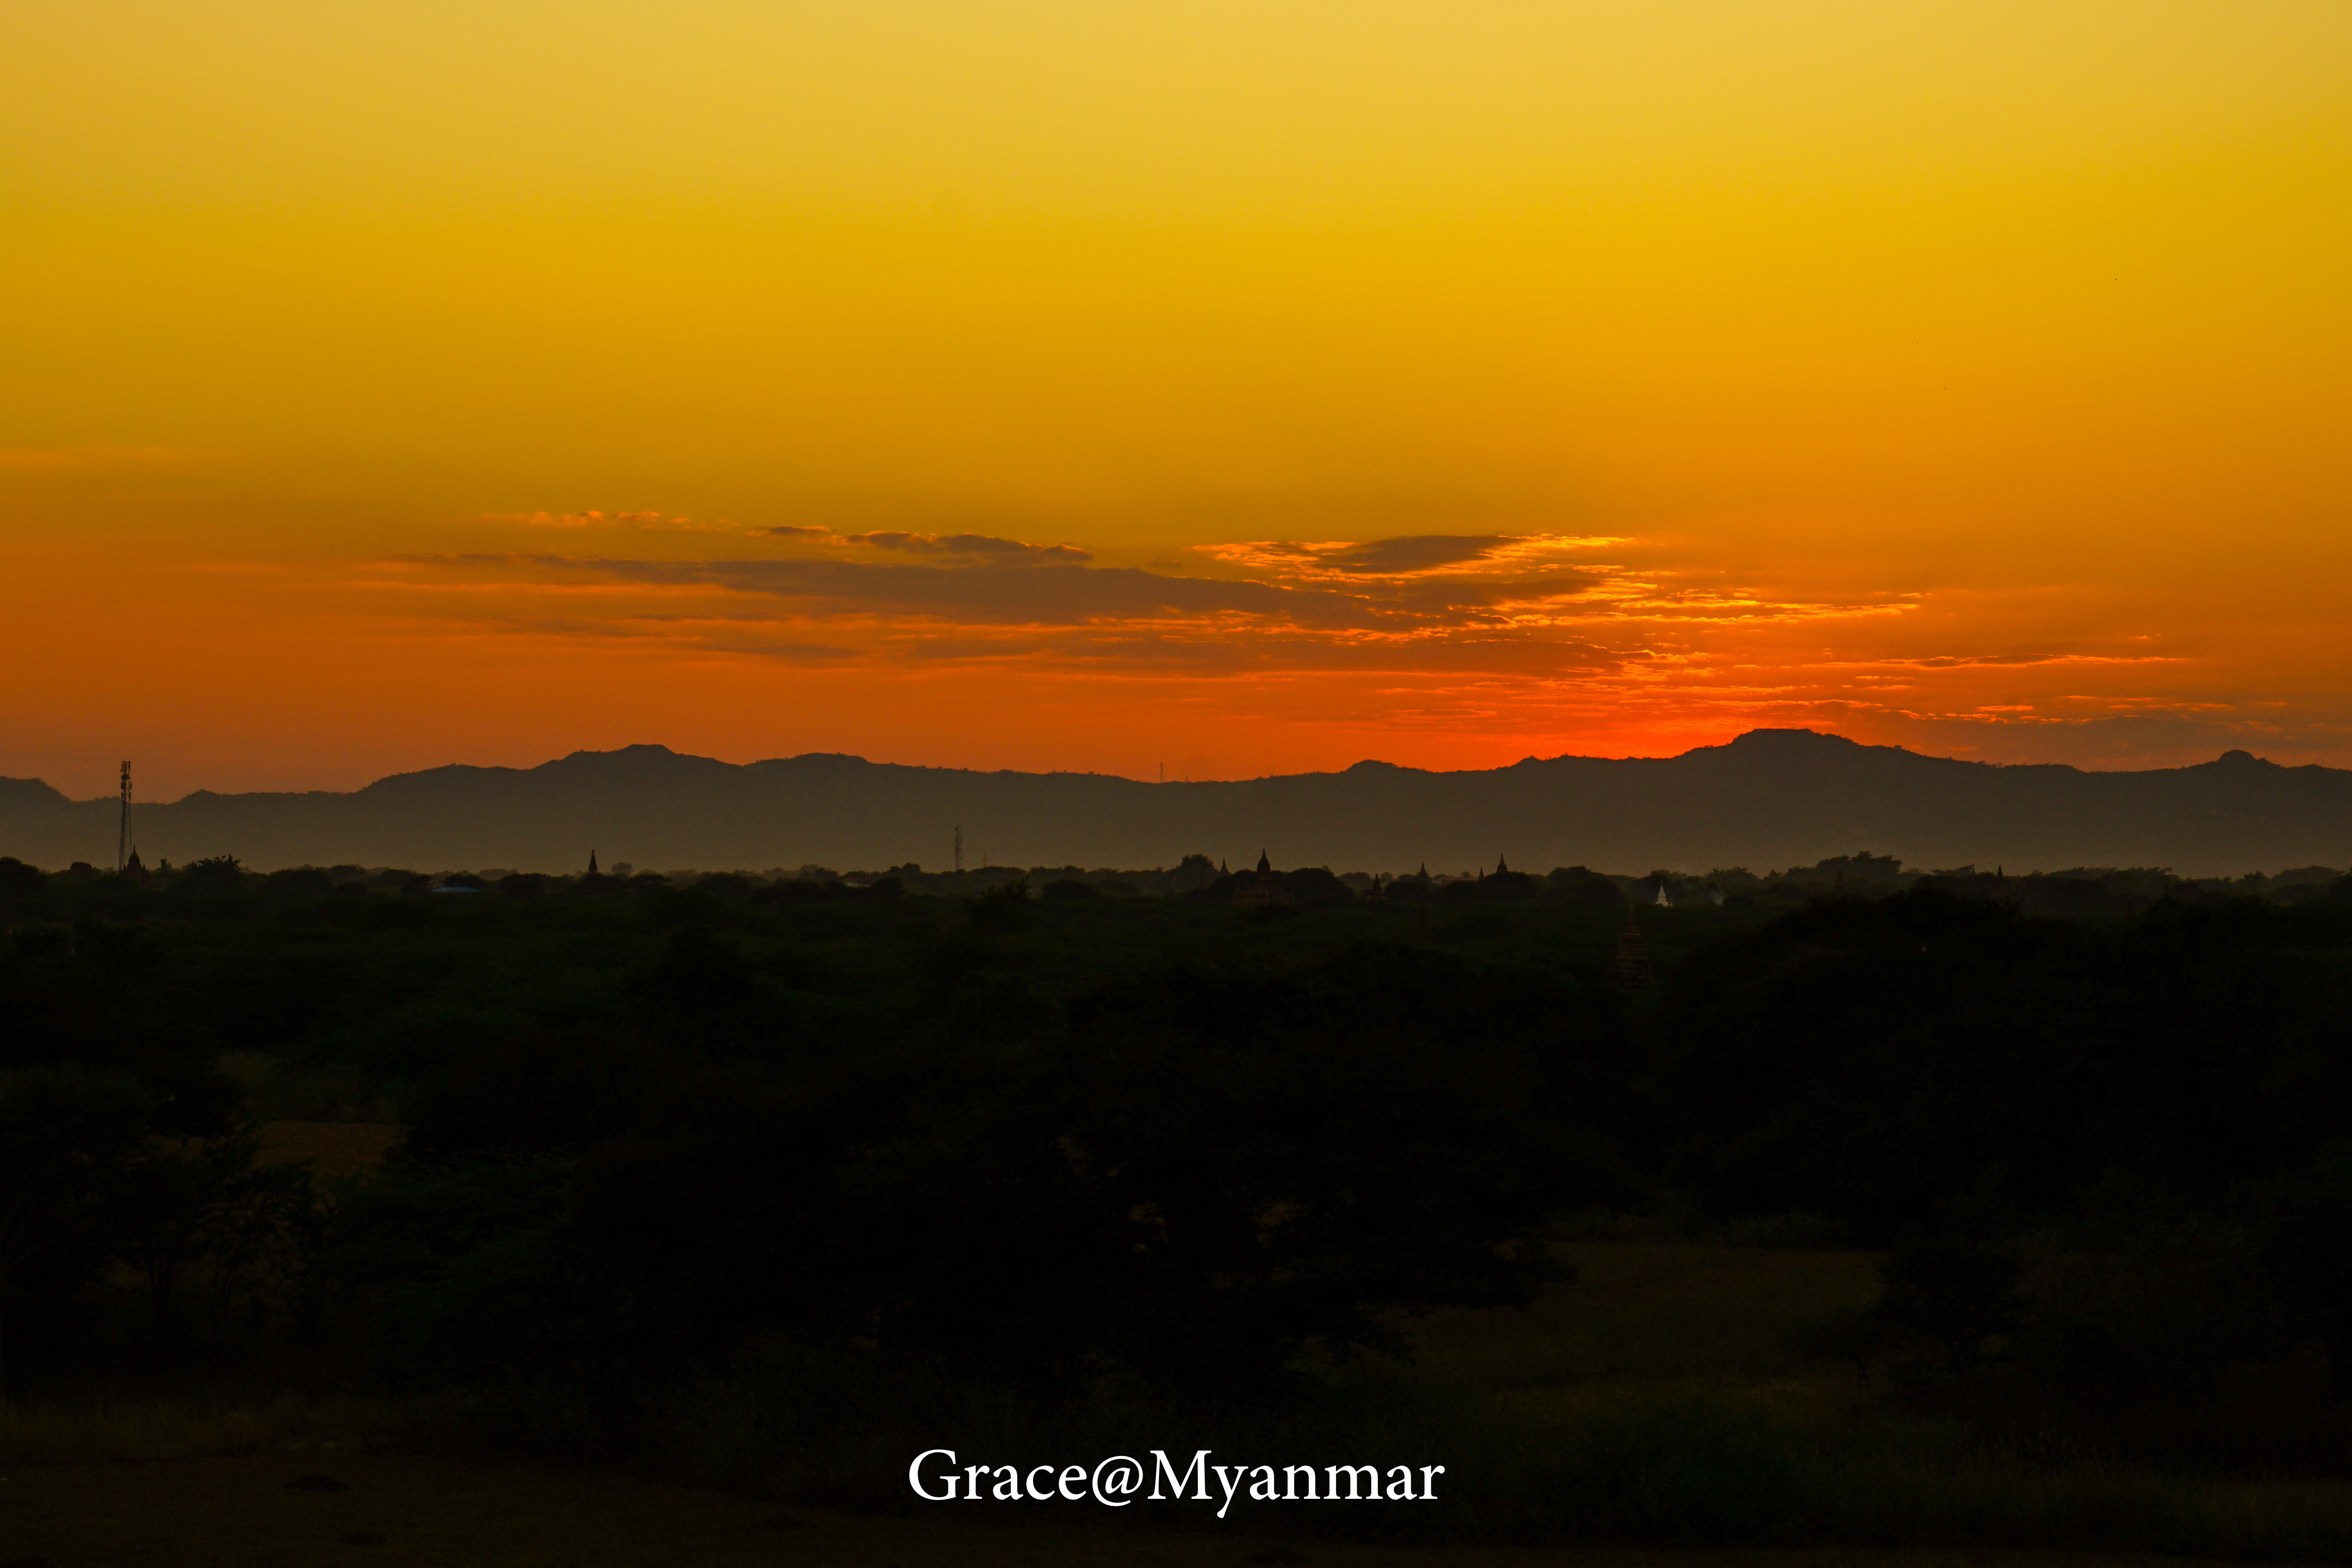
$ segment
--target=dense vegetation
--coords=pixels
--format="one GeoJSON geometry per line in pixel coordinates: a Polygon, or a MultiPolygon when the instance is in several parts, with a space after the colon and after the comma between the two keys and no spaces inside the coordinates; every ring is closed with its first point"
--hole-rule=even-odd
{"type": "Polygon", "coordinates": [[[1622,1230],[1867,1247],[1885,1254],[1877,1305],[1812,1323],[1808,1352],[1995,1435],[2018,1424],[2218,1473],[2340,1474],[2352,1361],[2352,881],[2297,883],[2291,900],[2079,876],[2066,919],[2047,887],[1971,877],[1785,881],[1640,912],[1658,985],[1628,985],[1612,966],[1634,885],[1579,870],[1359,890],[1327,874],[1293,874],[1285,904],[1234,908],[1237,879],[1207,873],[1177,896],[1133,897],[1139,878],[989,879],[967,897],[908,891],[908,877],[867,879],[447,879],[188,867],[160,887],[0,865],[0,1386],[20,1398],[264,1362],[347,1388],[450,1389],[617,1428],[697,1380],[782,1378],[803,1408],[815,1389],[989,1390],[1035,1412],[1144,1401],[1168,1424],[1313,1406],[1352,1362],[1402,1352],[1420,1313],[1530,1302],[1562,1273],[1562,1237],[1622,1230]],[[261,1155],[267,1122],[398,1121],[407,1135],[381,1172],[335,1182],[261,1155]]]}

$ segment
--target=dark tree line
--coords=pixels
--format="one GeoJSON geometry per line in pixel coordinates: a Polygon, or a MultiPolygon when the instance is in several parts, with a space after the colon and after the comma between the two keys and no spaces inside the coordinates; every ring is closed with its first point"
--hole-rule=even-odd
{"type": "Polygon", "coordinates": [[[2352,899],[2167,898],[2095,921],[2045,918],[1972,885],[1817,899],[1777,918],[1733,908],[1645,912],[1664,984],[1629,994],[1608,968],[1624,911],[1609,879],[1576,871],[1340,895],[1307,878],[1280,921],[1217,896],[1153,899],[1002,884],[971,900],[914,897],[898,886],[592,879],[448,897],[248,878],[228,864],[160,890],[100,889],[80,907],[0,865],[14,924],[0,949],[0,1356],[58,1361],[111,1268],[142,1281],[148,1352],[342,1327],[381,1376],[413,1384],[538,1378],[594,1388],[710,1364],[778,1337],[1066,1393],[1108,1375],[1200,1395],[1276,1385],[1302,1352],[1383,1353],[1414,1310],[1528,1301],[1550,1276],[1549,1226],[1569,1210],[1685,1205],[1718,1220],[1806,1214],[1896,1253],[1878,1327],[1931,1343],[1955,1376],[2034,1329],[2080,1367],[2179,1368],[2179,1344],[2316,1345],[2343,1376],[2352,1333],[2352,899]],[[255,1123],[337,1095],[395,1102],[411,1131],[384,1171],[334,1191],[257,1157],[255,1123]],[[2036,1264],[2028,1240],[2072,1226],[2093,1263],[2036,1264]],[[2185,1313],[2173,1341],[2147,1327],[2159,1296],[2185,1313]],[[2243,1299],[2226,1326],[2189,1307],[2243,1299]]]}

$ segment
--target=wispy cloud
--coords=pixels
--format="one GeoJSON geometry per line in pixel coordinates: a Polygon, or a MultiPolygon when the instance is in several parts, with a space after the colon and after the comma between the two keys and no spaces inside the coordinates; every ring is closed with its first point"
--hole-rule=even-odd
{"type": "MultiPolygon", "coordinates": [[[[1413,535],[1363,541],[1258,541],[1201,547],[1203,573],[1097,563],[1086,548],[975,533],[843,532],[817,525],[783,525],[753,531],[783,549],[778,555],[696,559],[665,555],[518,552],[406,558],[410,583],[528,594],[588,586],[768,603],[777,617],[887,628],[897,646],[962,647],[955,628],[989,628],[992,647],[1007,629],[1114,631],[1122,646],[1171,648],[1197,641],[1303,658],[1315,642],[1366,648],[1390,644],[1422,663],[1441,645],[1466,651],[1564,643],[1596,648],[1596,628],[1749,624],[1901,614],[1912,605],[1903,595],[1874,594],[1845,600],[1791,599],[1595,557],[1621,539],[1549,534],[1413,535]]],[[[589,513],[517,518],[544,527],[670,527],[686,521],[652,513],[589,513]]]]}
{"type": "Polygon", "coordinates": [[[1257,541],[1195,546],[1196,552],[1228,564],[1264,574],[1293,578],[1391,579],[1442,574],[1503,573],[1523,574],[1593,548],[1627,542],[1622,538],[1548,534],[1433,535],[1402,536],[1368,541],[1257,541]]]}
{"type": "MultiPolygon", "coordinates": [[[[417,615],[446,593],[446,614],[481,634],[630,639],[689,658],[755,658],[867,669],[1021,668],[1028,673],[1266,681],[1340,676],[1400,681],[1399,710],[1455,710],[1460,717],[1569,700],[1786,703],[1788,691],[1732,675],[1738,662],[1725,636],[1817,621],[1901,616],[1915,602],[1898,594],[1799,598],[1659,565],[1633,540],[1545,533],[1417,534],[1371,540],[1252,541],[1198,549],[1199,566],[1103,564],[1084,546],[968,531],[844,531],[796,523],[742,531],[769,549],[708,559],[671,551],[509,551],[402,558],[380,577],[417,615]]],[[[572,528],[640,526],[657,518],[609,513],[572,528]]]]}
{"type": "Polygon", "coordinates": [[[2065,665],[2116,665],[2185,663],[2183,656],[2136,654],[2121,655],[2070,652],[2066,653],[1989,653],[1894,657],[1866,659],[1830,659],[1809,661],[1806,668],[1821,669],[1863,669],[1937,670],[1975,668],[2017,668],[2065,665]]]}
{"type": "Polygon", "coordinates": [[[700,521],[683,516],[666,516],[660,511],[591,510],[578,512],[557,513],[546,511],[482,514],[482,521],[521,524],[528,527],[565,530],[609,529],[656,532],[718,532],[739,533],[745,531],[726,520],[700,521]]]}
{"type": "Polygon", "coordinates": [[[1015,540],[970,533],[942,535],[885,531],[836,536],[845,543],[961,563],[1023,565],[1084,564],[1094,560],[1092,552],[1068,543],[1034,544],[1015,540]]]}
{"type": "Polygon", "coordinates": [[[1068,626],[1101,622],[1137,623],[1218,621],[1370,631],[1400,619],[1360,600],[1338,594],[1255,582],[1170,576],[1134,568],[971,561],[939,563],[811,559],[734,559],[698,561],[520,552],[407,558],[410,565],[462,569],[496,567],[539,576],[570,577],[666,588],[690,587],[774,600],[807,615],[914,617],[950,625],[1068,626]]]}

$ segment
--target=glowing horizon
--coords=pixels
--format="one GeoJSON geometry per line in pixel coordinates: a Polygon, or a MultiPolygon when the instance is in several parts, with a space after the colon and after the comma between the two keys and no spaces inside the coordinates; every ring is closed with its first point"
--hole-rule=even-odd
{"type": "Polygon", "coordinates": [[[931,765],[1223,778],[1390,763],[1482,768],[1536,754],[1663,755],[1780,725],[1983,760],[2174,766],[2239,746],[2282,762],[2352,764],[2352,646],[2338,601],[2352,562],[2352,10],[2320,3],[1864,5],[1833,0],[1079,5],[1076,0],[538,5],[39,4],[0,19],[7,332],[0,334],[0,772],[96,796],[130,755],[152,799],[194,789],[339,788],[447,761],[520,765],[645,741],[736,762],[825,750],[931,765]]]}

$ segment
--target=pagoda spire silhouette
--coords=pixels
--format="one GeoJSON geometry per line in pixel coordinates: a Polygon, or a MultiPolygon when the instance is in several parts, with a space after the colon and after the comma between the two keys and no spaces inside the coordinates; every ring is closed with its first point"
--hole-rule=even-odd
{"type": "Polygon", "coordinates": [[[1259,907],[1293,904],[1295,896],[1286,882],[1286,879],[1273,870],[1267,854],[1262,849],[1255,872],[1247,877],[1244,885],[1236,889],[1233,902],[1238,907],[1259,907]]]}

